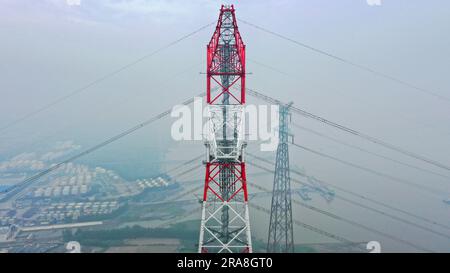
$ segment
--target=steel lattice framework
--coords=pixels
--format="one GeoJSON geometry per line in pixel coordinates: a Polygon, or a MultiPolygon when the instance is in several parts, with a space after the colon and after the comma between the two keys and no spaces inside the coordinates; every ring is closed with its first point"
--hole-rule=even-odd
{"type": "Polygon", "coordinates": [[[287,105],[280,105],[279,124],[279,142],[277,150],[275,170],[272,199],[270,220],[268,241],[267,252],[271,253],[280,252],[294,252],[292,215],[291,192],[290,180],[289,157],[288,143],[289,133],[289,129],[288,125],[290,116],[289,111],[291,104],[287,105]]]}
{"type": "Polygon", "coordinates": [[[243,134],[243,118],[245,98],[245,46],[240,35],[237,24],[234,7],[222,5],[216,28],[211,40],[207,47],[207,88],[208,120],[206,134],[206,169],[199,243],[199,252],[252,252],[250,227],[249,218],[246,170],[244,155],[245,144],[243,134]],[[232,87],[237,84],[241,86],[237,89],[232,87]]]}

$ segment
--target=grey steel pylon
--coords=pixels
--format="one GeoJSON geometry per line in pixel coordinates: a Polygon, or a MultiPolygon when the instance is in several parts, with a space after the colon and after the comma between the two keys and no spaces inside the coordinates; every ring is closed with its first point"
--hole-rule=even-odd
{"type": "Polygon", "coordinates": [[[293,228],[292,219],[291,191],[290,180],[289,157],[288,143],[289,133],[288,123],[290,118],[289,109],[292,103],[285,105],[280,105],[279,110],[279,141],[277,150],[275,170],[271,208],[267,252],[272,253],[283,252],[294,252],[293,228]]]}

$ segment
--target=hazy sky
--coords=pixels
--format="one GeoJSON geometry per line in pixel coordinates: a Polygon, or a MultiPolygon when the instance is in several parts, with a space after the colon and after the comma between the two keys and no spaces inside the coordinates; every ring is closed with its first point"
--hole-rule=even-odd
{"type": "MultiPolygon", "coordinates": [[[[82,1],[80,6],[68,5],[65,0],[0,0],[0,127],[100,77],[217,19],[221,1],[195,0],[191,1],[115,0],[82,1]]],[[[284,101],[293,101],[296,106],[407,149],[450,165],[450,101],[445,101],[336,61],[238,22],[247,50],[248,86],[284,101]]],[[[405,81],[450,98],[450,1],[382,0],[382,6],[370,6],[364,0],[264,1],[236,1],[237,17],[405,81]]],[[[42,145],[52,145],[57,141],[72,141],[85,147],[96,143],[205,90],[205,62],[206,46],[213,32],[212,26],[93,87],[0,133],[0,159],[22,152],[29,152],[42,145]]],[[[296,142],[315,149],[395,175],[414,182],[442,189],[442,198],[433,198],[419,191],[390,182],[299,150],[291,150],[291,164],[304,167],[309,173],[391,202],[450,224],[450,209],[444,206],[442,200],[450,192],[448,180],[393,164],[336,144],[294,128],[296,142]]],[[[139,154],[141,159],[146,153],[168,159],[182,155],[187,159],[203,152],[201,144],[188,147],[170,142],[170,118],[115,144],[97,157],[107,161],[139,154]]],[[[294,115],[294,122],[379,153],[441,173],[445,172],[294,115]]],[[[433,237],[432,242],[441,251],[447,243],[433,237]]],[[[344,215],[364,214],[345,207],[344,215]]],[[[388,222],[373,220],[382,228],[390,227],[388,222]]],[[[430,244],[426,237],[419,237],[419,243],[430,244]]],[[[403,227],[391,228],[401,234],[403,227]]]]}

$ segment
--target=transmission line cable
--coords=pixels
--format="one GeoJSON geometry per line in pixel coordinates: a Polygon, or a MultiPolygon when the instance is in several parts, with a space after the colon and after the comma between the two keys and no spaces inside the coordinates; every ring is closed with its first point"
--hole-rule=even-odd
{"type": "MultiPolygon", "coordinates": [[[[103,147],[124,137],[142,128],[147,126],[152,123],[163,118],[171,113],[172,109],[169,109],[137,125],[102,142],[77,154],[70,157],[69,158],[51,166],[51,167],[32,176],[22,181],[18,186],[15,187],[10,191],[19,192],[32,183],[38,179],[58,169],[62,166],[75,160],[91,153],[103,147]]],[[[182,105],[187,105],[193,102],[195,98],[190,98],[182,103],[182,105]]],[[[202,96],[205,94],[203,92],[196,96],[202,96]]],[[[7,199],[9,197],[5,197],[3,200],[7,199]]]]}
{"type": "MultiPolygon", "coordinates": [[[[410,226],[413,226],[420,229],[434,234],[445,238],[450,240],[450,235],[440,232],[430,228],[411,221],[400,217],[372,207],[353,200],[347,198],[340,195],[335,195],[335,198],[351,204],[376,213],[392,219],[403,223],[410,226]]],[[[311,186],[311,183],[302,182],[302,181],[295,179],[291,177],[291,181],[297,184],[304,186],[311,186]]],[[[249,155],[258,159],[262,161],[263,160],[253,155],[249,155]]],[[[275,173],[267,168],[266,170],[273,174],[275,173]]],[[[258,188],[261,190],[267,190],[262,188],[258,188]]],[[[276,164],[269,163],[273,166],[276,164]]],[[[260,166],[254,166],[260,168],[260,166]]],[[[270,162],[264,161],[268,163],[270,162]]],[[[295,192],[294,190],[291,192],[295,192]]]]}
{"type": "Polygon", "coordinates": [[[279,33],[257,25],[249,22],[245,20],[238,19],[243,23],[257,29],[297,45],[312,51],[319,54],[329,57],[340,62],[357,68],[383,78],[390,80],[399,84],[423,93],[427,94],[444,101],[450,102],[450,98],[445,96],[418,86],[406,81],[390,75],[386,73],[376,70],[364,65],[359,64],[349,60],[319,49],[288,37],[279,33]]]}
{"type": "Polygon", "coordinates": [[[82,92],[106,80],[111,78],[116,75],[145,60],[157,54],[166,49],[171,47],[188,38],[215,24],[215,21],[199,28],[198,29],[183,36],[159,48],[136,59],[92,81],[80,87],[73,90],[67,94],[54,100],[43,106],[33,111],[31,111],[19,118],[14,120],[0,128],[0,133],[1,133],[21,122],[26,120],[68,99],[73,96],[82,92]]]}
{"type": "Polygon", "coordinates": [[[377,153],[372,152],[357,146],[339,140],[316,131],[294,123],[292,123],[293,127],[295,127],[302,130],[321,137],[332,141],[339,144],[355,149],[374,156],[393,162],[400,164],[407,167],[425,172],[431,174],[442,177],[443,178],[450,179],[450,176],[447,176],[436,172],[413,165],[382,155],[377,153]]]}
{"type": "MultiPolygon", "coordinates": [[[[294,106],[290,106],[289,110],[292,112],[308,118],[310,118],[343,131],[359,137],[369,141],[412,158],[422,161],[440,168],[450,171],[450,167],[447,165],[440,162],[436,161],[415,153],[401,148],[394,145],[355,130],[337,123],[321,117],[306,111],[294,106]]],[[[270,103],[275,104],[286,105],[285,103],[256,91],[249,88],[246,88],[248,94],[255,97],[263,100],[270,103]]]]}
{"type": "MultiPolygon", "coordinates": [[[[341,186],[336,185],[311,176],[305,174],[294,169],[291,169],[290,172],[309,179],[313,179],[321,184],[329,186],[347,194],[358,198],[372,203],[377,205],[403,214],[411,217],[428,223],[445,229],[450,230],[450,226],[437,222],[434,220],[421,216],[399,208],[393,206],[377,200],[355,192],[341,186]]],[[[274,163],[264,158],[251,154],[247,153],[247,155],[251,157],[274,166],[274,163]]],[[[272,170],[268,169],[263,169],[267,171],[273,172],[272,170]]],[[[303,182],[297,181],[300,183],[305,183],[303,182]]],[[[295,179],[292,180],[296,183],[295,179]]]]}

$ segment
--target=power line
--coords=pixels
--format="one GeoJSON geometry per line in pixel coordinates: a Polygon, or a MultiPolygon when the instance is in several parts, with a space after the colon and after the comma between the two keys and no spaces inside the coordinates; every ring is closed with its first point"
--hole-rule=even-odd
{"type": "MultiPolygon", "coordinates": [[[[448,239],[450,239],[450,236],[441,232],[439,232],[427,227],[397,216],[375,208],[369,206],[353,200],[351,200],[340,195],[335,195],[336,198],[351,204],[379,214],[411,226],[412,226],[448,239]]],[[[306,183],[291,177],[291,181],[297,184],[305,186],[310,186],[310,183],[306,183]]],[[[249,155],[262,161],[270,164],[274,166],[272,162],[253,155],[249,155]]],[[[269,172],[273,174],[273,171],[263,167],[254,164],[255,167],[260,168],[269,172]]],[[[268,190],[260,186],[259,186],[259,190],[268,190]]],[[[322,183],[322,181],[318,180],[317,181],[322,183]]],[[[300,175],[304,176],[303,174],[300,175]]]]}
{"type": "MultiPolygon", "coordinates": [[[[169,201],[181,200],[182,198],[188,196],[186,195],[192,194],[200,190],[205,186],[203,185],[199,185],[201,186],[197,186],[176,196],[173,198],[169,199],[169,201]]],[[[196,167],[197,169],[199,168],[197,167],[196,167]]]]}
{"type": "Polygon", "coordinates": [[[381,172],[372,169],[353,163],[326,154],[309,148],[295,143],[291,143],[291,145],[309,152],[341,163],[345,165],[353,167],[381,177],[386,178],[393,181],[415,187],[441,197],[442,195],[442,191],[429,187],[428,187],[412,182],[381,172]]]}
{"type": "MultiPolygon", "coordinates": [[[[44,140],[48,140],[50,138],[54,137],[64,130],[72,126],[69,122],[65,122],[63,127],[55,131],[54,130],[52,134],[47,135],[43,135],[43,136],[38,138],[37,141],[33,141],[31,144],[29,143],[23,147],[20,147],[26,151],[26,147],[35,147],[41,145],[41,144],[44,140]]],[[[202,61],[190,66],[187,68],[179,71],[160,81],[155,83],[157,84],[153,84],[152,87],[156,88],[160,88],[164,86],[168,83],[170,83],[169,79],[172,79],[179,76],[193,68],[205,62],[206,61],[202,61]]],[[[124,100],[121,100],[119,104],[122,106],[128,102],[130,101],[130,97],[126,97],[128,98],[124,100]]],[[[103,117],[99,119],[100,122],[105,118],[103,117]]],[[[117,109],[115,103],[113,109],[117,109]]],[[[136,96],[132,98],[136,99],[136,96]]]]}
{"type": "Polygon", "coordinates": [[[253,27],[267,33],[275,36],[317,53],[331,58],[338,61],[357,68],[364,71],[371,73],[378,76],[392,81],[405,86],[421,92],[427,94],[444,101],[450,102],[450,98],[445,96],[423,88],[403,80],[387,74],[383,72],[378,71],[364,65],[359,64],[333,54],[298,41],[273,31],[259,26],[244,20],[238,19],[243,23],[253,27]]]}
{"type": "Polygon", "coordinates": [[[198,212],[201,211],[201,207],[199,206],[195,207],[195,208],[185,212],[182,216],[176,217],[175,218],[165,222],[158,224],[160,225],[154,226],[157,228],[161,228],[163,227],[172,225],[176,223],[180,222],[181,219],[184,219],[188,217],[193,215],[193,214],[198,212]]]}
{"type": "MultiPolygon", "coordinates": [[[[174,197],[167,199],[169,200],[159,202],[155,202],[155,204],[159,204],[176,202],[183,201],[192,201],[190,200],[179,200],[194,192],[204,187],[201,185],[187,191],[185,191],[180,194],[179,194],[174,197]]],[[[201,166],[197,165],[189,169],[178,174],[173,174],[169,173],[172,171],[168,171],[164,173],[159,174],[158,176],[166,175],[170,175],[170,178],[174,176],[178,178],[192,172],[200,167],[201,166]]],[[[184,163],[179,165],[178,167],[182,167],[188,165],[193,162],[194,162],[195,158],[193,159],[188,161],[184,163]]]]}
{"type": "MultiPolygon", "coordinates": [[[[343,237],[337,235],[318,228],[300,221],[296,219],[293,219],[293,222],[297,225],[302,227],[306,229],[321,235],[349,245],[356,245],[356,247],[365,250],[360,246],[358,246],[358,243],[354,242],[343,237]]],[[[270,210],[263,207],[255,204],[253,203],[249,203],[249,206],[267,214],[270,215],[270,210]]]]}
{"type": "MultiPolygon", "coordinates": [[[[378,209],[365,205],[359,202],[357,202],[341,196],[336,196],[336,198],[359,207],[363,208],[387,217],[403,223],[407,225],[413,226],[420,229],[448,239],[450,239],[450,236],[448,235],[425,226],[423,226],[414,222],[408,220],[397,216],[378,209]]],[[[294,182],[298,182],[294,178],[294,182]]],[[[307,183],[303,183],[301,184],[305,184],[307,183]]]]}
{"type": "MultiPolygon", "coordinates": [[[[34,175],[24,180],[9,193],[0,201],[5,201],[21,191],[38,179],[58,169],[62,166],[75,160],[91,153],[105,146],[126,136],[166,116],[170,114],[172,109],[169,109],[135,126],[127,130],[104,141],[88,149],[54,165],[49,168],[34,175]]],[[[182,105],[187,105],[193,102],[195,98],[190,98],[182,103],[182,105]]],[[[197,96],[202,96],[205,94],[201,93],[197,96]]]]}
{"type": "Polygon", "coordinates": [[[311,129],[293,123],[292,125],[297,128],[306,131],[310,133],[321,137],[332,141],[334,142],[363,152],[383,159],[393,162],[418,170],[432,174],[438,176],[448,179],[450,179],[450,176],[448,176],[429,170],[416,166],[407,163],[376,153],[367,150],[359,147],[339,140],[328,136],[311,129]]]}
{"type": "MultiPolygon", "coordinates": [[[[258,61],[252,60],[248,58],[246,59],[253,63],[262,67],[278,73],[293,80],[298,81],[298,76],[294,76],[277,68],[270,65],[265,64],[258,61]]],[[[430,128],[437,129],[442,131],[442,129],[428,123],[419,121],[420,120],[413,120],[409,117],[399,112],[400,113],[395,113],[400,117],[401,117],[405,120],[416,123],[421,126],[424,127],[430,128]]],[[[448,132],[441,132],[441,134],[450,135],[448,132]]],[[[337,92],[339,92],[338,89],[337,92]]]]}
{"type": "MultiPolygon", "coordinates": [[[[364,225],[349,219],[345,218],[324,210],[318,208],[307,204],[297,200],[293,199],[292,201],[293,203],[311,210],[316,212],[346,223],[357,227],[385,237],[397,242],[401,243],[422,251],[429,252],[433,252],[433,251],[418,245],[411,243],[408,241],[401,239],[389,234],[380,231],[364,225]]],[[[249,163],[255,167],[264,168],[256,165],[257,164],[249,163]]],[[[269,191],[268,188],[264,190],[269,191]]],[[[264,187],[259,186],[262,188],[264,187]]]]}
{"type": "Polygon", "coordinates": [[[198,170],[201,166],[201,164],[198,164],[193,167],[178,174],[177,176],[181,176],[191,172],[195,170],[198,170]]]}
{"type": "MultiPolygon", "coordinates": [[[[291,169],[290,172],[304,177],[314,179],[320,183],[326,185],[353,196],[380,206],[403,214],[414,218],[445,229],[450,230],[450,226],[440,223],[430,219],[410,212],[393,206],[389,205],[385,203],[366,196],[347,189],[343,187],[309,176],[294,169],[291,169]]],[[[273,163],[266,159],[252,154],[247,154],[254,158],[267,163],[273,165],[273,163]]]]}
{"type": "MultiPolygon", "coordinates": [[[[160,176],[176,171],[185,166],[186,166],[190,165],[205,156],[203,155],[199,155],[189,160],[168,170],[157,175],[155,176],[160,176]]],[[[200,166],[195,166],[198,167],[200,166]]]]}
{"type": "Polygon", "coordinates": [[[98,84],[122,72],[139,63],[140,63],[146,59],[155,55],[166,49],[171,47],[184,40],[198,33],[207,28],[215,23],[215,22],[203,26],[194,31],[187,34],[157,49],[151,52],[146,54],[139,58],[100,77],[78,88],[73,90],[67,94],[54,100],[38,109],[34,110],[11,122],[0,128],[0,133],[2,133],[6,130],[25,120],[54,106],[57,104],[62,102],[73,96],[86,90],[93,86],[98,84]]]}
{"type": "MultiPolygon", "coordinates": [[[[321,117],[306,111],[294,106],[290,106],[290,111],[308,118],[310,118],[343,131],[359,137],[371,142],[379,145],[407,156],[427,163],[446,170],[450,172],[450,167],[444,164],[439,162],[396,146],[392,144],[386,142],[374,137],[367,135],[355,130],[321,117]]],[[[256,91],[248,88],[246,88],[248,94],[260,99],[264,100],[270,103],[277,104],[286,105],[285,103],[256,91]]]]}
{"type": "Polygon", "coordinates": [[[291,75],[276,68],[272,66],[265,64],[261,63],[261,62],[251,59],[247,57],[246,56],[246,60],[256,64],[265,68],[271,70],[287,77],[291,77],[291,75]]]}
{"type": "Polygon", "coordinates": [[[390,239],[397,242],[407,245],[418,250],[420,250],[426,252],[433,252],[433,251],[424,247],[415,244],[408,241],[380,231],[370,227],[364,225],[352,220],[345,218],[329,212],[307,204],[303,202],[293,199],[292,201],[293,203],[308,209],[329,217],[346,223],[360,228],[366,230],[375,234],[377,234],[390,239]]]}

